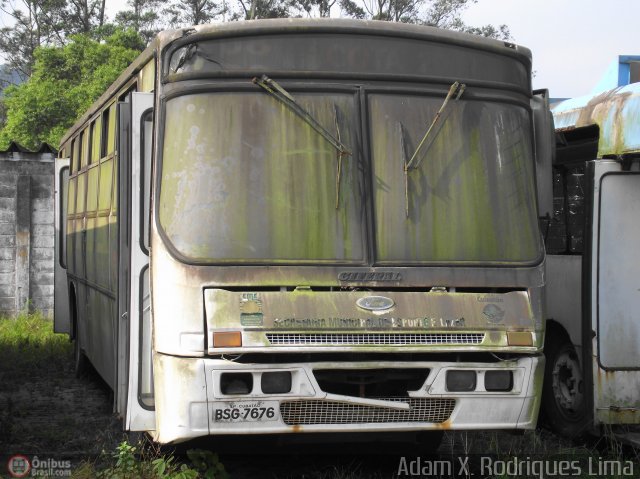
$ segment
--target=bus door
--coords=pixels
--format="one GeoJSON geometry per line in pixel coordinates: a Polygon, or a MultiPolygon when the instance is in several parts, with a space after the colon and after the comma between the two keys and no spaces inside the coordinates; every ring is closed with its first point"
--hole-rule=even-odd
{"type": "Polygon", "coordinates": [[[637,162],[632,168],[623,169],[621,163],[610,160],[598,160],[593,163],[594,184],[591,280],[591,295],[592,329],[595,333],[593,348],[596,360],[593,367],[594,403],[594,416],[596,424],[640,424],[640,261],[636,258],[640,240],[640,222],[637,215],[640,210],[640,173],[637,162]]]}
{"type": "Polygon", "coordinates": [[[153,113],[153,94],[133,92],[128,96],[127,101],[119,104],[120,138],[119,144],[120,158],[120,235],[118,351],[118,411],[124,414],[124,425],[126,430],[139,431],[155,431],[155,414],[153,390],[150,295],[149,284],[149,256],[148,245],[150,178],[153,113]]]}
{"type": "Polygon", "coordinates": [[[66,262],[66,231],[67,221],[66,217],[69,169],[70,162],[69,158],[55,159],[54,196],[54,238],[55,250],[54,273],[54,332],[70,334],[70,317],[66,262]]]}

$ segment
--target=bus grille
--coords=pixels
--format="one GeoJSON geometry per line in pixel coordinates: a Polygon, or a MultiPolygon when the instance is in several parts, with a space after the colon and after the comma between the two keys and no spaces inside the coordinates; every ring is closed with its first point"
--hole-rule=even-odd
{"type": "Polygon", "coordinates": [[[272,345],[428,345],[453,344],[457,345],[464,344],[480,344],[484,339],[484,333],[418,333],[414,334],[404,333],[394,333],[390,334],[380,333],[266,333],[267,338],[272,345]]]}
{"type": "Polygon", "coordinates": [[[441,423],[449,419],[455,406],[455,399],[429,398],[399,398],[375,398],[381,400],[410,403],[410,410],[399,410],[382,407],[323,400],[305,400],[283,401],[280,406],[280,411],[284,422],[288,425],[352,424],[374,424],[414,422],[425,423],[441,423]]]}

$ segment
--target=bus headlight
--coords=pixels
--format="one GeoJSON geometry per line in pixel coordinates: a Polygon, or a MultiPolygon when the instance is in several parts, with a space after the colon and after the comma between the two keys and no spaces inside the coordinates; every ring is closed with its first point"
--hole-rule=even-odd
{"type": "Polygon", "coordinates": [[[476,371],[466,370],[449,370],[446,374],[446,390],[452,392],[468,392],[476,390],[477,375],[476,371]]]}
{"type": "Polygon", "coordinates": [[[292,376],[290,371],[278,371],[276,372],[264,372],[261,376],[261,388],[263,393],[268,394],[282,394],[291,392],[292,382],[292,376]]]}
{"type": "Polygon", "coordinates": [[[513,371],[495,370],[497,371],[486,371],[484,375],[484,380],[485,390],[490,392],[505,391],[511,391],[513,387],[513,371]]]}
{"type": "Polygon", "coordinates": [[[220,388],[223,395],[243,395],[251,393],[253,388],[253,377],[252,373],[222,373],[220,377],[220,388]]]}

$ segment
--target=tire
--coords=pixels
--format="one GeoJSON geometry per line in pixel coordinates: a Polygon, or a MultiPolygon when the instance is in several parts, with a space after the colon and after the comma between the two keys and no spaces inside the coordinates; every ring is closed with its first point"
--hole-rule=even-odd
{"type": "Polygon", "coordinates": [[[73,327],[74,335],[73,333],[74,351],[74,367],[75,377],[80,378],[86,376],[88,369],[88,360],[83,352],[81,347],[77,324],[77,319],[76,315],[72,313],[73,327]]]}
{"type": "Polygon", "coordinates": [[[559,435],[572,439],[577,439],[585,435],[588,430],[588,426],[583,375],[579,359],[574,347],[570,341],[561,337],[548,337],[545,348],[546,363],[542,399],[542,411],[548,427],[559,435]]]}

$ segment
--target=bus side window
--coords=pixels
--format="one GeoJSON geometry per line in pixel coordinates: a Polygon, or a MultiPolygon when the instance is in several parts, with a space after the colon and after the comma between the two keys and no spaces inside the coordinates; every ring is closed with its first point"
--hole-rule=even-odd
{"type": "Polygon", "coordinates": [[[71,173],[72,175],[78,172],[80,168],[80,152],[79,143],[82,141],[77,137],[73,139],[72,143],[71,168],[71,173]]]}
{"type": "Polygon", "coordinates": [[[101,129],[101,136],[100,153],[100,157],[103,158],[107,156],[108,152],[108,147],[107,140],[108,142],[109,124],[109,109],[108,107],[102,112],[101,129]]]}
{"type": "Polygon", "coordinates": [[[89,156],[88,163],[90,164],[97,163],[100,158],[100,152],[101,132],[100,123],[102,119],[98,118],[91,122],[90,131],[90,135],[89,156]]]}
{"type": "Polygon", "coordinates": [[[80,147],[81,149],[81,168],[84,169],[90,164],[90,134],[89,127],[85,127],[85,128],[81,134],[82,139],[80,147]]]}
{"type": "Polygon", "coordinates": [[[149,237],[150,219],[151,170],[152,148],[153,122],[153,110],[149,110],[143,114],[142,120],[143,123],[142,128],[141,148],[142,154],[142,173],[141,178],[143,182],[141,189],[142,195],[142,232],[143,244],[148,252],[150,241],[149,237]]]}
{"type": "Polygon", "coordinates": [[[104,110],[102,114],[102,129],[101,152],[101,156],[105,157],[114,152],[115,148],[115,103],[114,103],[104,110]]]}

